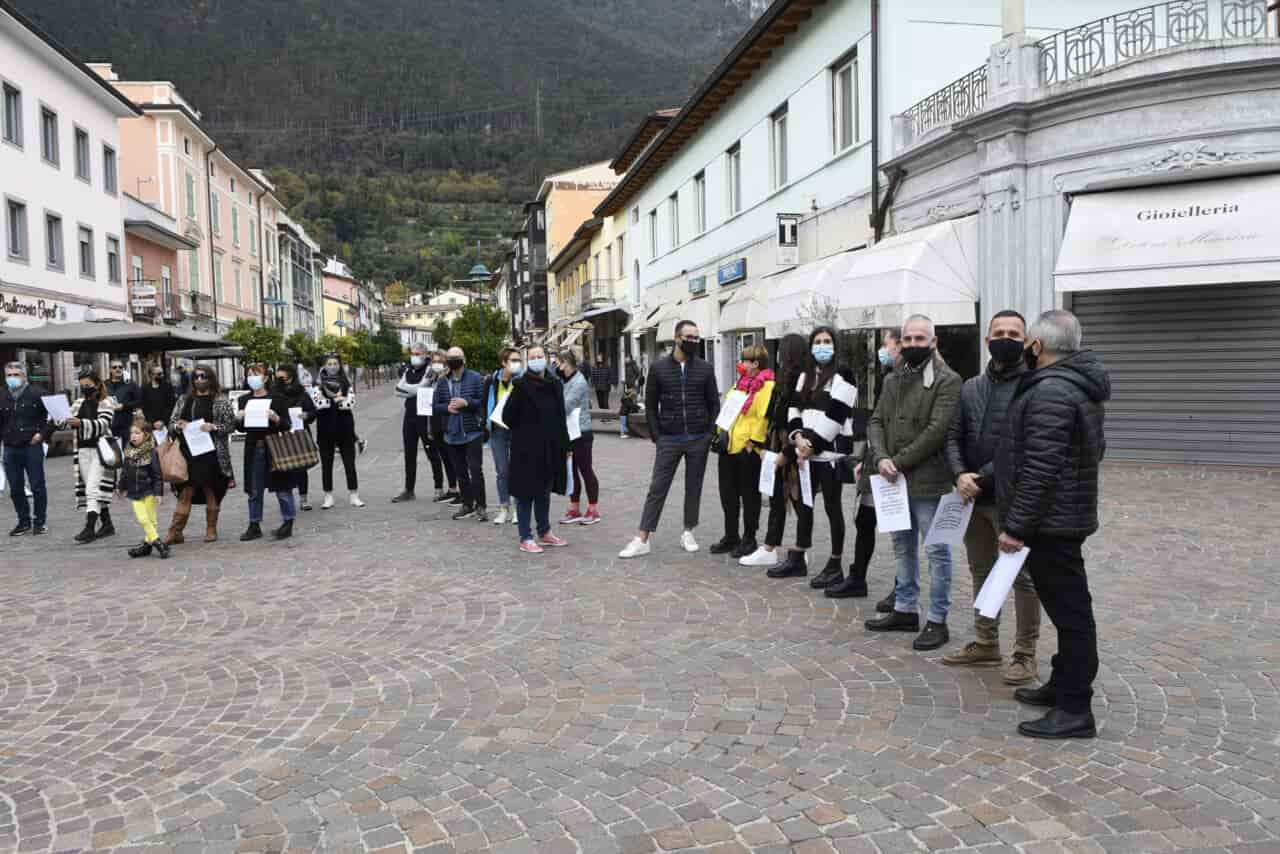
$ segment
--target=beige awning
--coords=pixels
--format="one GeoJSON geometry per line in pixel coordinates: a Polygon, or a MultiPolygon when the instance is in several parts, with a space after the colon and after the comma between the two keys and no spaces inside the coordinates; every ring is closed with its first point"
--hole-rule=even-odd
{"type": "Polygon", "coordinates": [[[845,272],[853,262],[857,252],[846,252],[802,265],[771,278],[763,290],[766,318],[765,329],[768,338],[780,338],[791,332],[805,332],[814,325],[814,315],[822,310],[832,299],[828,294],[835,289],[845,272]]]}

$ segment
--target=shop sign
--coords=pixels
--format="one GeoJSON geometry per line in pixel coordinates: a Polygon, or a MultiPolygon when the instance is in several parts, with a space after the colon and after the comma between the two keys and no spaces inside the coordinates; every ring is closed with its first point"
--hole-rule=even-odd
{"type": "Polygon", "coordinates": [[[696,295],[706,293],[706,275],[689,278],[689,293],[696,295]]]}
{"type": "Polygon", "coordinates": [[[131,289],[132,296],[137,298],[148,297],[154,297],[157,293],[157,289],[154,285],[134,284],[131,289]]]}
{"type": "Polygon", "coordinates": [[[798,230],[803,215],[797,214],[777,214],[777,264],[781,267],[796,266],[799,262],[798,239],[798,230]]]}
{"type": "Polygon", "coordinates": [[[717,273],[718,285],[723,286],[747,279],[747,271],[746,258],[741,258],[721,265],[718,269],[717,273]]]}
{"type": "Polygon", "coordinates": [[[134,310],[148,310],[156,308],[156,301],[155,297],[143,297],[132,299],[130,304],[134,310]]]}
{"type": "Polygon", "coordinates": [[[40,299],[32,299],[25,301],[21,298],[0,293],[0,314],[13,316],[28,317],[41,321],[66,321],[66,307],[61,304],[40,299]]]}

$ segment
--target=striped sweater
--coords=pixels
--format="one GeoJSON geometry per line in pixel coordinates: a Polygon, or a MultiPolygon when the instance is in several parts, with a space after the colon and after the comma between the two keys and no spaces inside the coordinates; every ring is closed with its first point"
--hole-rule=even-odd
{"type": "Polygon", "coordinates": [[[806,389],[807,376],[802,373],[798,379],[788,412],[788,435],[793,441],[798,433],[810,442],[814,451],[812,458],[819,461],[830,462],[853,452],[853,412],[857,399],[857,389],[852,373],[846,368],[841,367],[836,370],[829,381],[821,389],[806,389]]]}

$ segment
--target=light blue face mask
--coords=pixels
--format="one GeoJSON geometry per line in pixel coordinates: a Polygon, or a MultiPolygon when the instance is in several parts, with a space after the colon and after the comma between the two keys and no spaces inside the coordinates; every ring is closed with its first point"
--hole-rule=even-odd
{"type": "Polygon", "coordinates": [[[21,377],[14,376],[10,377],[6,377],[6,384],[9,389],[13,391],[16,391],[22,387],[23,383],[23,379],[21,377]]]}
{"type": "Polygon", "coordinates": [[[252,391],[260,390],[263,386],[263,378],[259,375],[250,375],[247,379],[247,384],[252,391]]]}
{"type": "Polygon", "coordinates": [[[411,356],[410,361],[411,365],[415,368],[421,367],[425,363],[426,359],[424,356],[413,355],[415,356],[411,356]]]}
{"type": "Polygon", "coordinates": [[[834,345],[830,344],[814,344],[811,348],[811,353],[816,362],[820,364],[826,364],[830,362],[834,356],[834,345]]]}
{"type": "Polygon", "coordinates": [[[546,370],[547,364],[547,360],[545,359],[536,358],[528,360],[528,366],[529,370],[537,374],[541,374],[546,370]]]}
{"type": "Polygon", "coordinates": [[[878,351],[878,358],[883,367],[889,367],[894,364],[894,360],[887,350],[887,349],[882,347],[878,351]]]}

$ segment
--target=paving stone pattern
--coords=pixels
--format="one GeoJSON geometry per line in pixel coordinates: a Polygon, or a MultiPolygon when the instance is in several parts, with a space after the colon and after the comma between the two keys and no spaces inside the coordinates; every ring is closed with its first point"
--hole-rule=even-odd
{"type": "MultiPolygon", "coordinates": [[[[1104,529],[1087,550],[1101,630],[1098,740],[1060,744],[1022,740],[1013,728],[1034,713],[1019,707],[994,670],[960,671],[910,649],[910,635],[872,636],[862,630],[871,600],[828,601],[796,581],[777,582],[704,551],[721,532],[712,468],[704,497],[703,553],[688,556],[677,548],[678,514],[668,512],[650,559],[624,563],[615,557],[637,521],[652,454],[647,442],[597,438],[606,523],[566,534],[572,546],[533,558],[517,554],[514,529],[448,521],[435,504],[389,505],[400,484],[399,409],[384,388],[362,397],[361,429],[372,445],[359,462],[368,508],[303,513],[298,537],[286,544],[236,542],[246,518],[243,493],[231,493],[218,544],[188,543],[170,561],[127,559],[137,529],[125,504],[117,503],[118,538],[78,548],[68,457],[50,461],[55,498],[51,536],[0,542],[0,851],[130,851],[643,852],[677,850],[868,854],[937,851],[1109,854],[1184,851],[1280,853],[1280,610],[1276,596],[1280,478],[1256,472],[1108,466],[1104,529]]],[[[971,584],[962,570],[955,586],[954,642],[970,639],[971,584]]],[[[874,594],[886,591],[892,559],[883,536],[872,570],[874,594]]],[[[1047,621],[1042,667],[1055,643],[1047,621]]],[[[679,478],[668,509],[680,508],[679,478]]]]}

